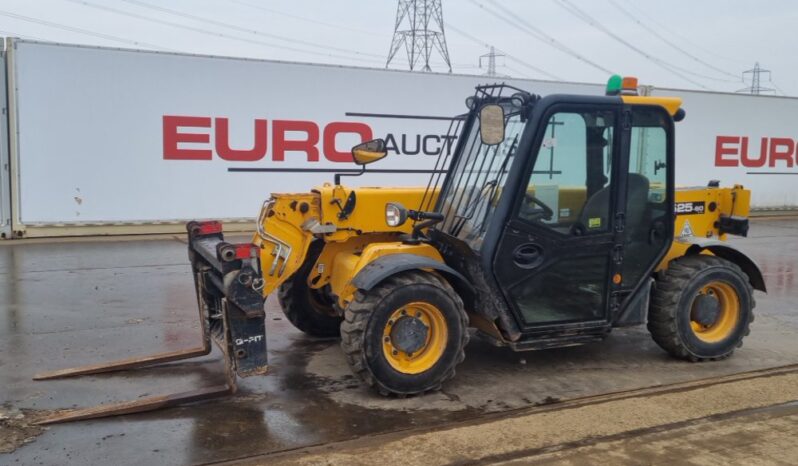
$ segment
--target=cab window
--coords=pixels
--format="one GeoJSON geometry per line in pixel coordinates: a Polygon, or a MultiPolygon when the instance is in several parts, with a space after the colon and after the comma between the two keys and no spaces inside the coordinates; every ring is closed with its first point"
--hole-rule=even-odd
{"type": "Polygon", "coordinates": [[[542,225],[561,234],[570,235],[594,234],[608,231],[610,226],[610,191],[611,165],[614,141],[615,112],[605,110],[591,110],[576,112],[557,112],[548,119],[545,135],[538,150],[534,167],[526,187],[518,215],[519,219],[530,223],[542,225]]]}

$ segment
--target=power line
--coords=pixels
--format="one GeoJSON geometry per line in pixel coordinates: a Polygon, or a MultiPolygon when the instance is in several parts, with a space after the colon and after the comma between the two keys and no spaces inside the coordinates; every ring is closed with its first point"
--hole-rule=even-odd
{"type": "MultiPolygon", "coordinates": [[[[607,0],[612,4],[622,13],[631,19],[642,28],[676,50],[694,61],[703,65],[715,71],[734,78],[737,78],[737,76],[713,65],[697,57],[657,32],[651,27],[644,24],[635,16],[621,5],[615,0],[607,0]]],[[[737,82],[726,79],[711,78],[719,81],[732,82],[737,82]]]]}
{"type": "Polygon", "coordinates": [[[742,61],[737,58],[726,57],[708,49],[699,44],[660,22],[652,16],[646,13],[643,9],[636,6],[635,2],[627,0],[625,0],[626,5],[635,9],[643,16],[673,37],[678,37],[685,43],[696,49],[703,51],[705,54],[710,55],[723,60],[739,63],[742,61]]]}
{"type": "Polygon", "coordinates": [[[513,73],[519,77],[527,79],[531,79],[527,74],[515,68],[509,66],[505,64],[505,65],[502,67],[513,73]]]}
{"type": "MultiPolygon", "coordinates": [[[[504,51],[506,58],[520,65],[535,71],[554,80],[563,81],[564,79],[547,71],[526,62],[504,51]]],[[[455,27],[450,23],[444,23],[448,29],[453,31],[470,40],[475,43],[488,48],[490,44],[460,29],[455,27]]]]}
{"type": "MultiPolygon", "coordinates": [[[[391,35],[375,31],[349,27],[337,24],[321,21],[304,16],[296,15],[268,8],[242,0],[231,0],[232,2],[255,9],[274,14],[306,22],[340,30],[352,32],[362,35],[363,34],[382,38],[386,38],[391,35]]],[[[447,44],[452,45],[453,43],[447,40],[447,44]]]]}
{"type": "Polygon", "coordinates": [[[474,4],[488,13],[497,18],[504,21],[541,42],[569,55],[607,74],[613,74],[612,71],[590,60],[557,40],[525,20],[519,18],[506,8],[493,0],[489,0],[491,4],[501,10],[503,15],[486,7],[481,3],[475,0],[469,0],[474,4]]]}
{"type": "Polygon", "coordinates": [[[259,40],[234,36],[220,32],[215,32],[200,28],[155,18],[145,16],[130,12],[125,11],[102,5],[98,5],[81,0],[64,0],[66,1],[80,5],[110,12],[146,21],[164,25],[206,35],[244,42],[301,53],[332,58],[339,58],[351,60],[357,60],[375,63],[373,59],[358,58],[339,55],[308,50],[277,44],[266,42],[259,40]]]}
{"type": "Polygon", "coordinates": [[[788,96],[787,95],[775,82],[771,81],[770,80],[770,84],[780,93],[784,96],[788,96]]]}
{"type": "MultiPolygon", "coordinates": [[[[277,40],[305,45],[311,47],[359,55],[381,58],[381,55],[334,47],[329,45],[316,43],[282,36],[244,27],[229,23],[207,18],[160,6],[154,5],[144,2],[136,0],[121,0],[127,3],[141,7],[204,23],[227,28],[236,31],[277,40]]],[[[73,2],[78,0],[69,0],[73,2]]]]}
{"type": "MultiPolygon", "coordinates": [[[[87,30],[76,27],[25,16],[5,11],[0,11],[0,15],[5,16],[23,21],[30,22],[71,32],[88,35],[104,39],[121,42],[139,47],[144,46],[159,50],[173,52],[181,52],[177,50],[149,43],[131,40],[87,30]]],[[[16,37],[27,39],[43,41],[47,41],[48,39],[36,36],[0,30],[0,35],[5,35],[9,37],[16,37]]],[[[478,65],[468,64],[456,64],[452,63],[453,67],[464,69],[468,68],[473,69],[477,69],[478,65]]],[[[318,52],[306,51],[302,52],[333,57],[339,57],[345,59],[351,59],[353,58],[334,55],[322,54],[318,52]]],[[[190,31],[197,32],[208,33],[210,32],[186,26],[190,31]]],[[[86,6],[95,6],[84,2],[79,2],[76,0],[66,0],[86,6]]],[[[150,20],[151,19],[136,14],[132,14],[134,18],[150,20]]],[[[169,23],[170,26],[180,27],[184,26],[174,23],[169,23]]],[[[381,61],[371,60],[370,63],[382,63],[381,61]]],[[[275,43],[273,46],[279,48],[284,47],[275,43]]],[[[439,65],[442,63],[431,62],[431,64],[439,65]]],[[[234,38],[237,40],[250,41],[246,39],[242,39],[234,38]]]]}
{"type": "Polygon", "coordinates": [[[5,39],[16,37],[23,39],[35,40],[40,41],[44,41],[45,39],[35,36],[24,34],[16,33],[8,31],[0,30],[0,35],[3,35],[5,39]]]}
{"type": "Polygon", "coordinates": [[[360,29],[352,28],[336,24],[326,22],[302,16],[292,14],[276,10],[241,0],[231,0],[235,3],[266,12],[310,23],[346,31],[355,32],[359,34],[364,34],[383,37],[389,37],[385,34],[374,31],[368,31],[360,29]]]}
{"type": "Polygon", "coordinates": [[[559,76],[546,71],[532,65],[526,62],[521,60],[516,57],[505,52],[506,58],[522,66],[529,68],[554,80],[559,81],[565,81],[565,79],[559,76]]]}
{"type": "MultiPolygon", "coordinates": [[[[556,4],[587,24],[602,32],[659,66],[677,76],[693,84],[706,90],[712,90],[701,83],[690,78],[683,73],[676,70],[681,68],[653,56],[627,41],[616,34],[579,8],[574,5],[568,0],[553,0],[556,4]]],[[[695,76],[696,73],[689,72],[695,76]]]]}
{"type": "Polygon", "coordinates": [[[176,51],[162,46],[144,42],[127,39],[107,34],[92,31],[80,28],[30,17],[6,11],[0,10],[0,15],[27,22],[34,23],[57,29],[64,30],[70,32],[87,35],[103,39],[136,46],[141,48],[142,46],[164,51],[176,51]]]}

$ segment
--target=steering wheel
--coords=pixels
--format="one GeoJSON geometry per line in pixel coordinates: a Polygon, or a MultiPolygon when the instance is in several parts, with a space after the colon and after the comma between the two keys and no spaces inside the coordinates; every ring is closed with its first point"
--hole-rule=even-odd
{"type": "MultiPolygon", "coordinates": [[[[551,220],[553,217],[553,211],[550,207],[540,200],[533,195],[527,192],[525,195],[525,200],[529,203],[535,204],[541,208],[543,212],[535,212],[532,214],[539,215],[539,219],[547,220],[551,220]]],[[[535,220],[539,220],[536,217],[535,220]]]]}

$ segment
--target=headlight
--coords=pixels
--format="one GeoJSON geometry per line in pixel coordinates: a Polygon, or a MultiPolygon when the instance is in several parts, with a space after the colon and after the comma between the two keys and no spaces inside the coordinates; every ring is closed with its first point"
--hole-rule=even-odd
{"type": "Polygon", "coordinates": [[[386,224],[391,227],[397,227],[403,225],[407,219],[407,211],[401,204],[397,203],[387,203],[386,206],[386,224]]]}

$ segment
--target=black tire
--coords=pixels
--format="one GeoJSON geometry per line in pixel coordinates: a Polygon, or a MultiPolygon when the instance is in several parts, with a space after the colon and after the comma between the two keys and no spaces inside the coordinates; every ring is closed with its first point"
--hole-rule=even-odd
{"type": "Polygon", "coordinates": [[[278,300],[286,317],[296,328],[309,335],[317,337],[338,337],[340,333],[340,325],[343,319],[335,313],[333,300],[321,291],[310,288],[307,283],[307,278],[323,247],[323,242],[316,241],[311,244],[305,261],[295,274],[280,286],[278,290],[278,300]]]}
{"type": "Polygon", "coordinates": [[[345,319],[341,326],[341,345],[351,369],[360,379],[383,395],[412,395],[440,389],[442,383],[454,377],[456,365],[465,359],[464,349],[469,339],[468,320],[461,298],[445,280],[436,274],[418,271],[402,272],[387,279],[369,291],[358,291],[354,299],[345,310],[345,319]],[[439,311],[446,326],[446,342],[442,353],[430,367],[422,372],[413,374],[397,371],[387,359],[383,350],[383,332],[391,315],[408,304],[419,302],[428,303],[439,311]]]}
{"type": "Polygon", "coordinates": [[[672,356],[694,362],[723,359],[730,356],[735,349],[742,346],[743,338],[750,333],[750,324],[754,319],[753,309],[755,305],[752,286],[747,276],[736,264],[721,258],[705,255],[696,255],[675,259],[656,281],[656,287],[653,293],[648,319],[648,328],[655,342],[672,356]],[[730,325],[725,337],[717,341],[708,341],[699,337],[693,328],[691,322],[695,303],[699,295],[699,291],[714,283],[720,283],[727,286],[736,294],[738,302],[737,320],[730,325]]]}

